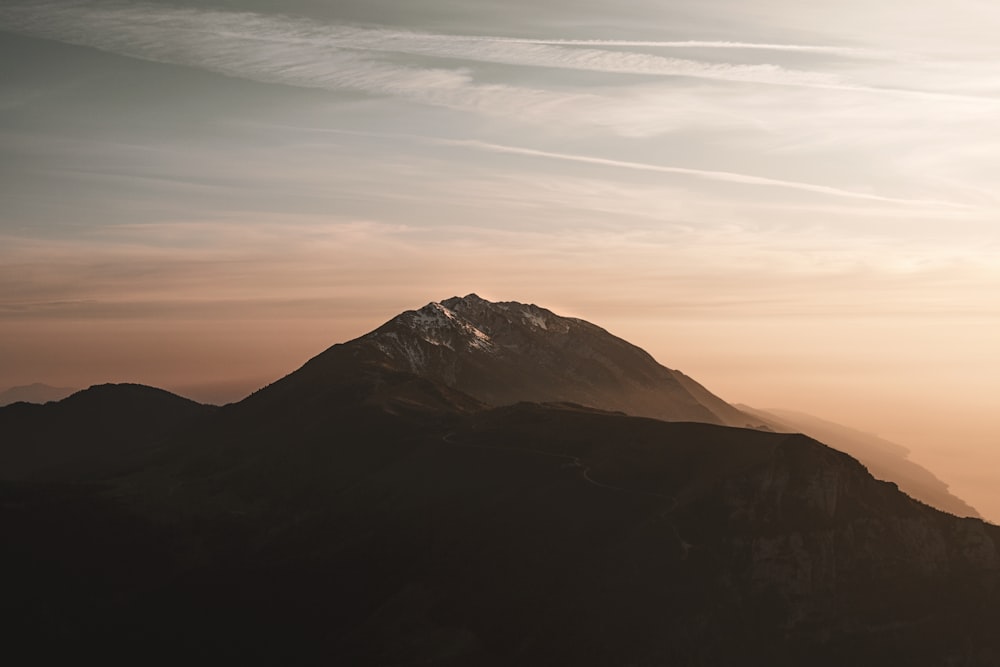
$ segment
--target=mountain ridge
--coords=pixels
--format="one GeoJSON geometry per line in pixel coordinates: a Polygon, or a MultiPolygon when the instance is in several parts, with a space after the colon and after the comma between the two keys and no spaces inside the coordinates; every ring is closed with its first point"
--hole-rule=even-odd
{"type": "Polygon", "coordinates": [[[28,385],[14,386],[0,392],[0,407],[19,402],[42,404],[52,401],[62,400],[79,390],[75,388],[63,387],[57,387],[37,382],[28,385]]]}

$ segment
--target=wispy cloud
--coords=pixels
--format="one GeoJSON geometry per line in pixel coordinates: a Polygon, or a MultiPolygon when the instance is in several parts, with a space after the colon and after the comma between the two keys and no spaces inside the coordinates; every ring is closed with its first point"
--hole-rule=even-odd
{"type": "Polygon", "coordinates": [[[922,206],[936,206],[954,208],[972,208],[967,205],[944,201],[934,200],[897,198],[821,185],[756,176],[747,174],[724,171],[696,169],[627,161],[582,155],[546,151],[491,143],[473,140],[437,140],[441,143],[498,153],[504,153],[582,163],[623,169],[689,176],[703,179],[730,183],[784,188],[831,196],[896,204],[922,206]]]}
{"type": "MultiPolygon", "coordinates": [[[[319,45],[336,48],[401,53],[413,55],[522,66],[570,69],[593,72],[657,76],[678,76],[728,81],[810,86],[835,86],[843,84],[837,77],[829,74],[791,69],[769,64],[759,65],[702,62],[690,59],[670,58],[652,54],[576,47],[611,46],[651,46],[713,44],[720,48],[736,43],[714,42],[666,42],[640,43],[527,39],[430,33],[335,25],[321,25],[292,21],[274,26],[273,38],[292,43],[319,45]]],[[[788,50],[800,51],[807,47],[789,46],[788,50]]],[[[238,33],[245,37],[253,37],[248,33],[238,33]]]]}
{"type": "Polygon", "coordinates": [[[228,303],[245,318],[255,316],[284,301],[305,313],[335,293],[429,289],[451,292],[456,278],[473,285],[506,285],[514,292],[534,289],[540,284],[579,284],[575,291],[599,292],[615,285],[620,294],[639,294],[650,281],[673,281],[685,285],[686,299],[707,308],[725,294],[737,309],[753,303],[761,293],[782,294],[803,309],[857,311],[856,291],[878,281],[886,294],[873,308],[891,309],[902,285],[893,278],[899,274],[939,291],[940,301],[931,304],[926,291],[906,292],[926,308],[972,308],[973,296],[958,304],[949,290],[956,280],[999,275],[990,249],[965,246],[942,249],[931,241],[902,245],[895,239],[869,235],[863,241],[839,239],[823,230],[777,228],[765,231],[752,227],[612,229],[485,229],[469,226],[438,236],[408,225],[323,217],[302,217],[273,222],[260,215],[255,221],[177,222],[107,228],[82,239],[39,239],[0,234],[0,321],[26,318],[153,317],[198,313],[200,317],[221,316],[210,308],[228,303]],[[804,282],[830,290],[829,278],[837,278],[838,304],[817,303],[804,282]]]}
{"type": "Polygon", "coordinates": [[[545,44],[560,46],[615,47],[641,47],[645,48],[751,50],[824,54],[848,58],[881,59],[895,60],[904,56],[892,52],[866,48],[828,45],[812,45],[731,41],[691,40],[658,41],[654,40],[616,40],[594,39],[585,40],[571,39],[534,39],[503,37],[479,37],[479,40],[512,43],[545,44]]]}
{"type": "MultiPolygon", "coordinates": [[[[639,42],[542,40],[438,34],[324,24],[306,20],[258,14],[183,9],[146,5],[44,3],[11,5],[0,9],[0,23],[6,29],[144,59],[203,68],[225,74],[272,82],[327,88],[346,88],[412,97],[428,103],[455,104],[448,94],[470,82],[464,70],[409,67],[371,61],[358,52],[392,52],[471,61],[611,73],[686,77],[782,85],[825,86],[842,85],[836,75],[788,69],[779,66],[714,63],[649,54],[598,49],[594,46],[624,46],[742,48],[820,52],[856,56],[859,50],[838,47],[710,42],[639,42]]],[[[477,92],[494,90],[498,87],[483,86],[477,92]]]]}
{"type": "Polygon", "coordinates": [[[879,56],[880,52],[842,46],[716,41],[655,41],[532,39],[444,34],[332,24],[281,16],[136,4],[55,2],[11,4],[0,8],[0,29],[97,49],[134,58],[185,66],[261,82],[338,91],[354,91],[418,104],[560,128],[595,127],[624,136],[652,136],[691,126],[731,127],[737,125],[766,127],[783,106],[766,93],[737,84],[761,84],[790,94],[795,90],[896,96],[908,104],[914,96],[955,106],[949,98],[960,97],[961,105],[993,110],[994,101],[932,92],[873,87],[842,79],[838,74],[792,69],[770,64],[710,63],[628,49],[697,48],[813,53],[850,58],[879,56]],[[605,75],[586,86],[537,87],[479,80],[474,66],[485,62],[521,67],[566,69],[605,75]],[[735,106],[694,89],[699,81],[719,82],[714,94],[741,99],[735,106]],[[769,109],[758,121],[745,98],[767,96],[769,109]],[[608,75],[630,75],[626,86],[600,87],[608,75]],[[637,84],[636,75],[670,81],[654,88],[637,84]],[[436,59],[434,66],[418,60],[424,57],[436,59]],[[441,66],[440,61],[454,61],[454,66],[441,66]]]}
{"type": "MultiPolygon", "coordinates": [[[[625,136],[651,136],[685,128],[752,131],[727,141],[731,149],[740,140],[751,151],[785,154],[838,150],[843,145],[892,147],[911,145],[917,134],[926,154],[940,161],[964,144],[952,137],[957,122],[989,124],[992,101],[942,100],[919,106],[902,97],[877,103],[866,97],[867,89],[825,74],[764,65],[716,64],[610,48],[701,48],[815,52],[844,57],[873,56],[881,53],[840,46],[728,41],[654,41],[534,39],[444,34],[330,24],[309,20],[259,14],[175,8],[160,5],[60,2],[41,4],[16,4],[0,7],[0,25],[6,29],[152,61],[182,65],[258,81],[313,88],[356,91],[427,105],[536,124],[563,133],[564,128],[597,127],[625,136]],[[677,81],[609,86],[564,83],[550,88],[479,82],[474,64],[484,62],[611,73],[687,77],[687,84],[677,81]],[[729,86],[730,82],[775,83],[781,86],[729,86]],[[440,66],[441,59],[457,61],[455,67],[440,66]]],[[[582,155],[577,149],[562,152],[523,147],[494,143],[464,142],[469,148],[690,177],[719,182],[768,187],[895,205],[964,208],[933,194],[955,190],[944,186],[928,197],[894,196],[852,186],[851,179],[838,178],[838,187],[823,184],[828,175],[818,168],[800,181],[757,176],[745,162],[737,167],[724,160],[714,162],[724,169],[698,169],[582,155]]],[[[914,158],[904,155],[897,170],[913,170],[914,158]]],[[[892,186],[888,168],[876,175],[883,178],[887,192],[892,186]]],[[[914,187],[896,190],[914,194],[914,187]]]]}
{"type": "Polygon", "coordinates": [[[626,134],[656,132],[644,118],[636,126],[623,103],[582,92],[567,92],[493,83],[476,83],[467,67],[445,68],[400,64],[363,50],[342,48],[326,39],[321,42],[302,40],[303,31],[321,31],[334,28],[305,21],[259,15],[133,5],[51,3],[0,7],[0,29],[91,48],[143,60],[185,66],[260,82],[339,91],[356,91],[378,96],[388,96],[420,104],[534,122],[560,121],[564,123],[607,126],[626,134]]]}

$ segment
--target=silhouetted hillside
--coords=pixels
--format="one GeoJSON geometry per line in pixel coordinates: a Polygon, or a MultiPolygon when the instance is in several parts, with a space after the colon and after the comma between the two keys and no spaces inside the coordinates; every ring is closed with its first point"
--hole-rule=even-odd
{"type": "Polygon", "coordinates": [[[651,664],[688,665],[995,665],[1000,655],[998,590],[1000,529],[932,510],[873,477],[854,459],[803,436],[629,417],[568,404],[520,404],[484,411],[467,396],[364,355],[337,354],[337,373],[315,364],[219,413],[196,430],[147,453],[144,467],[96,486],[5,485],[2,494],[5,606],[17,612],[10,636],[43,651],[67,648],[116,660],[155,648],[158,657],[366,665],[651,664]]]}
{"type": "MultiPolygon", "coordinates": [[[[98,655],[104,662],[200,660],[311,664],[798,666],[885,665],[996,667],[1000,662],[1000,529],[975,519],[960,519],[912,500],[891,483],[878,481],[855,459],[802,435],[636,417],[568,402],[516,403],[492,408],[429,373],[414,374],[412,359],[364,339],[329,349],[293,373],[240,402],[214,411],[155,389],[131,386],[97,387],[47,407],[21,404],[0,410],[0,429],[23,445],[37,428],[65,464],[59,474],[0,484],[0,582],[8,652],[30,651],[37,660],[98,655]],[[83,451],[102,454],[84,462],[72,456],[83,451]]],[[[482,336],[436,318],[438,347],[486,344],[531,347],[494,322],[482,336]]],[[[528,357],[571,360],[578,354],[544,344],[528,357]]],[[[595,353],[599,368],[627,368],[595,353]]],[[[687,396],[700,394],[691,380],[687,396]]]]}
{"type": "Polygon", "coordinates": [[[59,475],[75,466],[89,465],[100,467],[103,461],[114,461],[125,455],[156,445],[169,435],[214,412],[215,407],[202,405],[156,388],[133,384],[104,384],[78,392],[61,401],[42,405],[19,403],[0,408],[0,432],[3,436],[0,446],[0,479],[15,480],[39,474],[59,475]]]}

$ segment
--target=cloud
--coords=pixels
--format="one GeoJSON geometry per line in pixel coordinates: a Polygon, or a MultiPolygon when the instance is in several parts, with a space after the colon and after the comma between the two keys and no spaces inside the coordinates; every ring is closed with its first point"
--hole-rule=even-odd
{"type": "Polygon", "coordinates": [[[731,41],[687,40],[661,41],[649,40],[612,40],[594,39],[586,40],[564,39],[531,39],[496,37],[481,37],[480,40],[510,43],[545,44],[558,46],[621,47],[665,48],[674,49],[692,49],[757,50],[823,54],[849,58],[896,60],[902,56],[891,52],[873,49],[840,46],[766,43],[731,41]]]}
{"type": "MultiPolygon", "coordinates": [[[[588,48],[565,48],[569,46],[659,46],[684,44],[664,42],[643,43],[543,40],[455,35],[331,25],[318,25],[295,22],[274,26],[274,38],[291,43],[318,45],[336,48],[399,53],[432,57],[523,66],[570,69],[593,72],[657,76],[678,76],[728,81],[811,86],[836,86],[842,84],[837,77],[827,74],[789,69],[774,65],[750,65],[723,63],[706,63],[688,59],[672,58],[649,54],[588,48]]],[[[688,45],[713,44],[720,48],[733,43],[713,42],[692,42],[688,45]]],[[[788,46],[789,50],[802,50],[808,47],[788,46]]],[[[241,33],[249,38],[253,34],[241,33]]]]}
{"type": "Polygon", "coordinates": [[[436,140],[441,143],[498,153],[503,153],[583,163],[624,169],[690,176],[703,179],[730,183],[784,188],[838,197],[904,205],[949,207],[950,208],[972,208],[967,205],[944,201],[920,199],[908,199],[891,197],[842,189],[828,186],[763,177],[733,172],[675,167],[573,154],[545,151],[472,140],[436,140]]]}
{"type": "Polygon", "coordinates": [[[261,82],[338,91],[354,91],[400,99],[419,104],[508,118],[528,123],[558,121],[563,124],[600,125],[624,134],[645,134],[662,131],[662,122],[653,127],[645,118],[633,124],[626,101],[609,100],[598,95],[576,92],[559,92],[494,83],[476,84],[467,68],[426,67],[401,64],[358,49],[342,49],[329,42],[302,41],[302,30],[327,30],[322,24],[243,13],[204,12],[187,9],[165,9],[149,6],[56,4],[0,6],[0,28],[33,36],[96,49],[138,59],[190,67],[261,82]]]}
{"type": "MultiPolygon", "coordinates": [[[[258,14],[170,8],[150,5],[77,4],[49,3],[0,7],[0,23],[8,30],[94,48],[131,57],[206,69],[224,74],[275,83],[324,88],[361,90],[369,93],[398,95],[426,103],[457,107],[456,92],[487,97],[503,90],[498,86],[472,86],[466,70],[402,66],[365,57],[362,52],[387,52],[523,66],[574,69],[593,72],[702,78],[728,81],[807,86],[836,86],[842,83],[834,75],[786,69],[778,66],[711,63],[648,54],[591,48],[598,44],[614,46],[643,43],[563,41],[463,36],[352,27],[258,14]]],[[[645,46],[712,46],[716,48],[759,48],[852,54],[856,51],[834,47],[708,42],[655,42],[645,46]]]]}
{"type": "MultiPolygon", "coordinates": [[[[330,24],[282,16],[133,4],[55,2],[0,6],[0,28],[140,59],[195,68],[260,82],[337,91],[352,91],[419,104],[563,130],[575,128],[596,128],[626,137],[649,137],[698,126],[724,130],[739,126],[758,132],[780,132],[796,126],[835,122],[858,106],[864,114],[880,117],[886,104],[910,117],[933,112],[911,102],[916,97],[932,109],[971,108],[994,114],[996,103],[983,98],[861,85],[832,74],[757,64],[715,63],[636,52],[632,48],[701,48],[819,53],[851,58],[874,57],[882,52],[840,46],[717,41],[633,42],[618,40],[554,40],[444,34],[330,24]],[[588,72],[598,76],[585,85],[539,87],[478,80],[477,63],[588,72]],[[821,94],[830,96],[878,94],[883,100],[860,102],[821,104],[801,96],[821,94]],[[441,61],[454,61],[454,66],[440,66],[441,61]],[[718,82],[711,90],[700,84],[718,82]]],[[[874,131],[849,117],[845,123],[859,125],[859,141],[881,140],[916,124],[905,119],[874,131]]],[[[798,145],[807,146],[826,136],[835,144],[843,133],[807,128],[798,145]]]]}
{"type": "MultiPolygon", "coordinates": [[[[135,5],[46,3],[14,5],[0,9],[0,21],[10,30],[145,59],[204,68],[232,75],[272,82],[327,88],[348,88],[393,94],[402,92],[395,76],[414,79],[405,89],[451,87],[468,81],[461,70],[426,70],[364,61],[373,71],[357,76],[358,52],[403,54],[530,67],[571,69],[589,72],[690,78],[778,85],[842,89],[901,95],[947,94],[850,83],[831,73],[791,69],[771,64],[712,63],[620,49],[702,49],[820,54],[844,58],[895,61],[912,60],[912,56],[874,49],[844,46],[698,40],[674,41],[549,39],[429,33],[377,27],[367,28],[262,14],[185,9],[139,4],[135,5]]],[[[422,100],[434,104],[431,95],[422,100]]]]}
{"type": "MultiPolygon", "coordinates": [[[[905,291],[918,300],[930,295],[891,278],[898,274],[922,283],[940,278],[1000,274],[995,246],[973,238],[955,238],[945,245],[937,235],[902,240],[874,229],[846,238],[828,226],[800,222],[691,224],[665,220],[658,224],[479,227],[475,221],[442,221],[435,224],[385,221],[329,215],[275,215],[245,213],[231,218],[104,226],[78,238],[38,238],[8,234],[0,235],[0,319],[30,315],[63,316],[124,310],[114,304],[143,304],[142,313],[155,311],[155,304],[247,303],[315,301],[348,284],[387,288],[509,274],[522,276],[525,290],[542,278],[572,277],[580,289],[598,289],[607,281],[624,281],[636,286],[649,278],[695,280],[689,287],[711,301],[711,289],[695,283],[722,281],[729,293],[752,274],[756,285],[767,284],[812,300],[811,292],[796,281],[853,275],[852,284],[841,284],[846,293],[879,275],[889,289],[905,291]]],[[[608,191],[610,197],[662,196],[662,192],[625,187],[608,191]]],[[[536,192],[519,190],[520,196],[535,199],[536,192]]]]}

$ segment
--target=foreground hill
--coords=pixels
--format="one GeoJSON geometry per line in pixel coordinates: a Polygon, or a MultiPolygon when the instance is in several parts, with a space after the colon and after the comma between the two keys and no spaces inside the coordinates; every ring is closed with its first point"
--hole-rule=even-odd
{"type": "Polygon", "coordinates": [[[0,409],[0,479],[13,480],[43,474],[49,476],[76,475],[83,466],[99,467],[119,460],[137,451],[157,445],[166,437],[215,411],[215,407],[202,405],[160,389],[134,384],[104,384],[80,391],[60,401],[44,404],[16,403],[0,409]]]}
{"type": "Polygon", "coordinates": [[[370,665],[426,664],[447,665],[1000,665],[1000,528],[935,511],[871,476],[856,460],[803,436],[693,423],[671,423],[564,404],[519,403],[492,409],[450,386],[411,373],[406,365],[367,346],[338,346],[293,374],[143,454],[128,473],[117,467],[101,484],[8,484],[0,487],[2,575],[10,651],[26,645],[39,657],[65,649],[119,663],[142,654],[164,662],[180,659],[370,665]]]}

